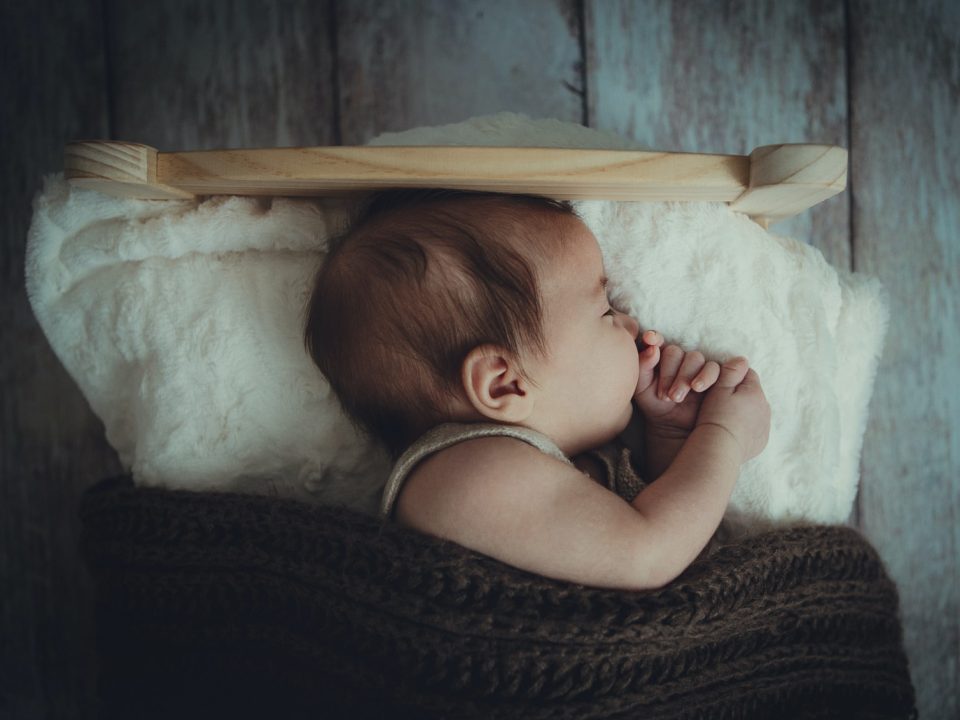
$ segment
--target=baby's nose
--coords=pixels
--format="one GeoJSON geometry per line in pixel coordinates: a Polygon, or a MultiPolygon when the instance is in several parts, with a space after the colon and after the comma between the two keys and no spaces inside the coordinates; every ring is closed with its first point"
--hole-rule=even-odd
{"type": "Polygon", "coordinates": [[[617,317],[621,325],[630,332],[634,339],[637,338],[639,331],[639,325],[637,321],[629,315],[618,312],[617,317]]]}

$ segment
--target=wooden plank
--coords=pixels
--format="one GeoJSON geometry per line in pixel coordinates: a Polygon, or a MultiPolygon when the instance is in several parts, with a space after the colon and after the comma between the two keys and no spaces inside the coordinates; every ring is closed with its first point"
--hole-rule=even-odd
{"type": "MultiPolygon", "coordinates": [[[[589,0],[585,1],[587,98],[589,125],[632,137],[646,147],[689,152],[749,153],[754,147],[782,143],[821,143],[847,147],[844,14],[842,3],[810,3],[805,0],[763,3],[719,3],[709,0],[669,3],[658,0],[589,0]]],[[[790,220],[773,226],[773,232],[813,242],[836,267],[849,268],[849,201],[846,192],[790,220]]]]}
{"type": "Polygon", "coordinates": [[[366,191],[371,189],[439,187],[478,191],[537,194],[565,200],[604,199],[633,201],[686,200],[721,201],[763,222],[789,217],[843,190],[846,184],[847,150],[833,146],[809,145],[783,145],[758,148],[748,157],[739,156],[587,149],[521,147],[363,146],[245,149],[161,153],[149,146],[120,142],[88,141],[68,145],[65,151],[66,177],[74,184],[118,196],[146,199],[177,199],[209,194],[311,196],[366,191]]]}
{"type": "Polygon", "coordinates": [[[470,0],[355,0],[337,5],[340,102],[343,145],[362,145],[381,132],[404,130],[417,126],[444,124],[505,110],[573,122],[582,122],[580,24],[574,0],[489,0],[480,4],[470,0]]]}
{"type": "Polygon", "coordinates": [[[0,534],[0,588],[0,716],[15,718],[84,718],[97,716],[92,582],[79,556],[78,500],[82,491],[99,479],[122,471],[115,454],[104,439],[102,426],[49,347],[30,311],[23,284],[24,242],[31,214],[31,200],[45,173],[60,171],[64,144],[79,137],[110,137],[112,111],[116,132],[159,145],[217,147],[230,142],[247,145],[320,144],[337,143],[327,3],[303,2],[277,9],[253,2],[224,5],[173,3],[132,6],[110,0],[104,9],[99,1],[4,3],[0,35],[14,71],[1,87],[3,127],[17,130],[0,134],[4,164],[0,179],[7,205],[0,242],[0,388],[0,534]]]}
{"type": "Polygon", "coordinates": [[[329,1],[293,0],[282,3],[265,3],[248,0],[215,4],[199,0],[153,3],[133,3],[105,0],[107,26],[110,38],[113,137],[166,149],[188,150],[227,147],[267,147],[339,144],[335,122],[332,12],[329,1]]]}
{"type": "Polygon", "coordinates": [[[81,492],[96,479],[120,471],[115,455],[104,440],[102,427],[50,348],[32,314],[24,288],[24,251],[33,195],[41,188],[43,174],[60,171],[63,143],[76,136],[103,136],[109,133],[100,3],[96,0],[69,3],[41,0],[33,3],[4,3],[0,16],[0,44],[4,46],[5,80],[0,86],[0,155],[5,159],[0,172],[0,193],[5,199],[0,250],[0,491],[0,716],[12,718],[86,718],[95,716],[96,676],[92,582],[80,558],[77,504],[81,492]]]}
{"type": "Polygon", "coordinates": [[[891,323],[877,379],[863,452],[860,509],[861,527],[878,548],[900,590],[906,641],[921,717],[960,718],[960,385],[960,144],[960,6],[950,0],[875,2],[853,0],[850,5],[852,90],[851,100],[854,252],[854,268],[879,277],[891,295],[891,323]]]}
{"type": "MultiPolygon", "coordinates": [[[[451,147],[447,146],[388,147],[344,146],[303,148],[247,149],[176,153],[157,153],[151,148],[120,143],[87,142],[70,145],[65,152],[68,178],[82,185],[116,183],[118,193],[141,197],[157,185],[164,194],[181,190],[193,194],[285,195],[301,196],[324,195],[342,191],[397,187],[443,187],[484,191],[540,193],[566,199],[608,197],[631,199],[649,197],[668,199],[703,198],[729,202],[738,199],[748,188],[750,158],[738,156],[682,154],[554,148],[451,147]],[[140,155],[156,155],[155,160],[131,163],[128,158],[138,150],[140,155]]],[[[832,171],[812,179],[826,189],[832,185],[836,175],[832,171]]]]}

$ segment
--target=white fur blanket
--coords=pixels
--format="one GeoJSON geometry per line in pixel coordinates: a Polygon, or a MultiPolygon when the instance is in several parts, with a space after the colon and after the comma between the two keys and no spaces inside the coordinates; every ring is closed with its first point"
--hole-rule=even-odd
{"type": "MultiPolygon", "coordinates": [[[[202,202],[122,200],[71,188],[54,174],[37,197],[27,250],[27,289],[34,311],[52,346],[105,426],[108,439],[140,484],[281,494],[373,512],[388,469],[387,457],[357,436],[303,350],[301,331],[309,283],[328,236],[344,218],[342,201],[215,197],[202,202]]],[[[614,300],[647,327],[659,329],[669,340],[718,358],[744,353],[759,373],[773,410],[768,448],[743,468],[727,517],[756,525],[845,521],[854,503],[866,413],[888,316],[879,282],[831,268],[815,248],[771,233],[718,203],[637,203],[590,201],[575,205],[600,242],[614,300]]],[[[383,135],[371,145],[479,145],[632,148],[627,140],[576,125],[503,113],[455,125],[383,135]]]]}

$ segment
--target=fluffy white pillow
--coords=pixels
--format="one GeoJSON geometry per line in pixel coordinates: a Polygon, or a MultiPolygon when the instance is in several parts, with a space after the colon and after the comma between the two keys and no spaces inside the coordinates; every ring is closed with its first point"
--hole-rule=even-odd
{"type": "Polygon", "coordinates": [[[661,330],[667,340],[717,359],[744,354],[758,372],[772,411],[770,439],[763,453],[745,465],[730,502],[728,518],[756,524],[759,519],[783,523],[794,521],[845,522],[853,506],[859,474],[859,459],[869,399],[888,316],[879,282],[859,275],[837,272],[816,249],[801,242],[770,233],[745,216],[732,212],[723,204],[693,203],[615,203],[590,201],[578,204],[578,210],[601,244],[613,302],[639,319],[643,327],[661,330]]]}
{"type": "MultiPolygon", "coordinates": [[[[387,458],[357,436],[302,348],[303,305],[326,238],[345,217],[341,201],[217,197],[201,203],[122,200],[71,188],[55,174],[36,198],[27,254],[27,288],[35,313],[55,351],[105,425],[108,438],[139,484],[270,493],[349,505],[372,513],[389,466],[387,458]]],[[[671,340],[718,357],[745,353],[758,370],[774,412],[769,448],[745,466],[733,497],[729,517],[754,522],[845,521],[855,499],[862,435],[887,316],[878,282],[832,269],[815,248],[772,234],[720,203],[628,203],[589,201],[576,206],[600,242],[616,302],[671,340]]],[[[502,113],[449,126],[382,135],[370,144],[521,145],[630,148],[629,141],[572,124],[502,113]]]]}
{"type": "Polygon", "coordinates": [[[324,240],[345,212],[337,202],[216,196],[202,203],[123,200],[69,186],[60,174],[48,177],[37,199],[27,247],[27,290],[36,315],[53,348],[105,426],[107,438],[138,484],[198,490],[227,489],[344,503],[373,510],[380,494],[374,485],[388,468],[387,457],[360,440],[305,352],[302,339],[303,310],[324,240]]]}

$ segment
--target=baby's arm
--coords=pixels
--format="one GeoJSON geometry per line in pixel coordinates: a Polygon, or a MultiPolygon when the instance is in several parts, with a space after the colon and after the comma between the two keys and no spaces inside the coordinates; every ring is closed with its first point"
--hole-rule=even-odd
{"type": "Polygon", "coordinates": [[[757,376],[744,358],[734,358],[721,367],[717,382],[704,399],[693,430],[666,471],[636,497],[632,504],[653,527],[660,528],[668,539],[660,556],[667,575],[677,575],[694,560],[716,530],[723,516],[742,463],[758,454],[766,444],[769,430],[770,411],[757,376]]]}
{"type": "Polygon", "coordinates": [[[706,545],[719,523],[742,462],[758,453],[765,443],[770,414],[755,374],[742,359],[728,363],[702,405],[698,424],[668,470],[630,504],[573,469],[521,441],[502,437],[481,438],[457,444],[424,460],[420,469],[409,479],[397,502],[397,520],[418,530],[450,540],[520,568],[559,579],[601,587],[644,589],[663,586],[680,574],[706,545]]]}

